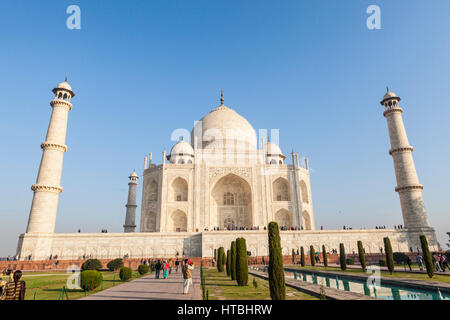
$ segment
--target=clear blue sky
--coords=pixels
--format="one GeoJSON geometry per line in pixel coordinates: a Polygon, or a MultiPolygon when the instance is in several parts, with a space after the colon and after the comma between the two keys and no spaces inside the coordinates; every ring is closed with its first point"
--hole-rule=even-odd
{"type": "Polygon", "coordinates": [[[441,244],[447,239],[445,232],[450,231],[449,163],[450,77],[450,1],[378,1],[218,0],[162,1],[10,1],[0,3],[0,136],[2,149],[0,163],[0,255],[15,254],[18,236],[25,231],[32,197],[30,187],[35,181],[41,156],[40,143],[44,140],[51,111],[52,88],[67,75],[76,94],[70,114],[62,183],[65,192],[61,193],[56,232],[98,232],[104,227],[110,232],[121,232],[124,221],[128,176],[135,167],[141,173],[144,155],[152,151],[157,162],[161,162],[161,151],[171,147],[170,134],[176,128],[192,129],[193,122],[218,105],[220,88],[224,88],[226,104],[247,118],[255,128],[280,129],[280,146],[287,155],[292,149],[310,159],[313,202],[317,227],[340,228],[345,224],[354,228],[401,224],[402,220],[392,160],[388,153],[389,145],[387,126],[379,103],[387,85],[402,98],[405,124],[411,144],[420,181],[425,185],[424,198],[431,224],[436,227],[441,244]],[[371,3],[381,6],[382,30],[366,29],[366,9],[371,3]],[[82,30],[68,30],[66,8],[72,4],[80,5],[82,15],[82,30]]]}

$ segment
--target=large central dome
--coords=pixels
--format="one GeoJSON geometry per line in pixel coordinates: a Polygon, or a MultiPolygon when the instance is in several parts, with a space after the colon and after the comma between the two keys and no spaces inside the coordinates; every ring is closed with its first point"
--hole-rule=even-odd
{"type": "Polygon", "coordinates": [[[257,139],[255,131],[251,124],[243,117],[233,110],[223,105],[223,97],[222,100],[222,104],[217,108],[213,110],[196,123],[191,133],[191,140],[192,146],[197,140],[197,147],[205,149],[213,149],[225,147],[231,150],[256,149],[257,143],[257,139]]]}

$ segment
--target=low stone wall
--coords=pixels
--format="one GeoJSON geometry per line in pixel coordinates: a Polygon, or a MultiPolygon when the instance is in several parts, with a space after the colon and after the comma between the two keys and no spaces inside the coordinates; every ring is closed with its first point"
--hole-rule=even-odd
{"type": "MultiPolygon", "coordinates": [[[[72,234],[24,234],[20,236],[17,251],[20,260],[26,260],[31,254],[31,260],[44,260],[57,254],[60,260],[80,260],[84,256],[89,256],[105,259],[127,256],[131,258],[149,258],[164,257],[173,258],[181,256],[212,258],[214,254],[214,250],[222,246],[226,250],[230,249],[231,242],[239,237],[246,238],[247,250],[251,252],[252,257],[268,256],[268,235],[266,230],[248,231],[210,231],[194,233],[189,232],[155,233],[109,233],[87,234],[80,233],[72,234]]],[[[421,234],[425,234],[428,239],[431,251],[437,250],[437,243],[434,228],[419,230],[330,230],[280,231],[281,243],[283,255],[290,256],[293,249],[296,253],[302,246],[305,250],[305,255],[308,255],[311,244],[316,251],[322,251],[323,244],[328,252],[339,249],[339,244],[343,243],[347,254],[357,253],[357,241],[362,241],[366,254],[375,254],[380,253],[380,248],[384,248],[383,238],[389,236],[394,252],[408,252],[420,247],[419,238],[421,234]]]]}

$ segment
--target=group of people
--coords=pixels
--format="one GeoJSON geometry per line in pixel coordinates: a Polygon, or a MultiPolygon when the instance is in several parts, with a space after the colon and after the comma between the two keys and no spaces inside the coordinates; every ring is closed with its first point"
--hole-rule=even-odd
{"type": "MultiPolygon", "coordinates": [[[[167,280],[169,276],[172,272],[172,270],[174,267],[177,274],[181,266],[181,271],[183,275],[183,294],[188,296],[189,292],[189,288],[192,283],[192,270],[194,270],[194,265],[192,259],[186,259],[182,260],[176,259],[175,261],[171,260],[164,260],[162,261],[158,259],[154,265],[155,271],[155,279],[159,279],[162,271],[162,278],[167,280]]],[[[148,260],[149,265],[152,266],[153,262],[150,260],[148,260]]]]}
{"type": "Polygon", "coordinates": [[[0,300],[24,300],[25,294],[25,288],[26,290],[25,282],[20,280],[22,276],[22,271],[18,270],[14,271],[8,270],[3,270],[0,275],[0,300]],[[8,280],[6,281],[3,280],[4,275],[9,276],[8,280]]]}

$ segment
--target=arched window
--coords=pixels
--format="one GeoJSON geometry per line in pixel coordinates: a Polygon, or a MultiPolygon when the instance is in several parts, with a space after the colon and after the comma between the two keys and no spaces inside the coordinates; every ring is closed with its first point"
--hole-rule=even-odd
{"type": "Polygon", "coordinates": [[[183,159],[179,159],[178,163],[180,164],[184,164],[185,163],[183,159]]]}
{"type": "Polygon", "coordinates": [[[64,100],[66,101],[67,99],[67,94],[64,94],[63,99],[64,100]]]}
{"type": "Polygon", "coordinates": [[[158,198],[158,186],[157,182],[153,180],[150,184],[150,194],[149,201],[152,202],[156,202],[158,198]]]}
{"type": "Polygon", "coordinates": [[[304,203],[309,203],[308,190],[306,184],[302,179],[300,182],[301,196],[303,204],[304,203]]]}
{"type": "Polygon", "coordinates": [[[280,177],[273,182],[273,201],[290,201],[290,195],[288,181],[285,179],[280,177]]]}
{"type": "Polygon", "coordinates": [[[186,180],[182,178],[178,177],[172,182],[171,186],[173,197],[173,201],[187,201],[188,199],[188,184],[186,180]]]}
{"type": "Polygon", "coordinates": [[[186,214],[183,211],[179,210],[174,211],[171,216],[171,222],[170,220],[172,232],[186,232],[187,230],[187,218],[186,214]]]}

